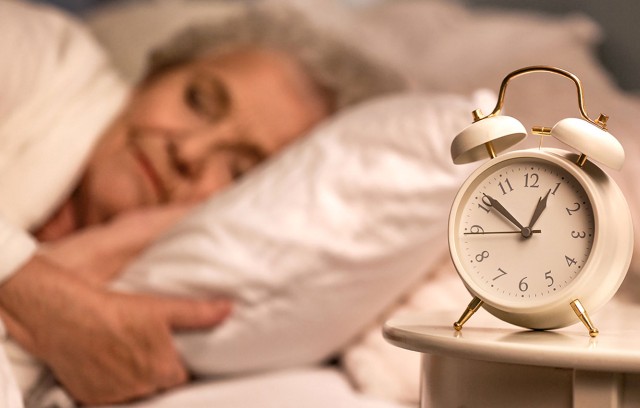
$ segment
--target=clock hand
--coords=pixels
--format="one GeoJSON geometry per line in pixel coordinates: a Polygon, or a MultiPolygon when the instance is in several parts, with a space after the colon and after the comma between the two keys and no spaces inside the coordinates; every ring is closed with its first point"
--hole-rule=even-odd
{"type": "MultiPolygon", "coordinates": [[[[489,232],[469,233],[463,233],[463,235],[475,235],[496,234],[521,234],[521,231],[487,231],[489,232]]],[[[530,232],[531,234],[536,233],[541,233],[541,230],[531,230],[530,232]]]]}
{"type": "Polygon", "coordinates": [[[484,196],[489,200],[492,207],[493,207],[512,223],[520,229],[521,233],[525,228],[521,223],[516,220],[514,216],[509,213],[504,206],[495,199],[490,196],[483,193],[484,196]]]}
{"type": "Polygon", "coordinates": [[[551,191],[551,189],[549,189],[549,190],[545,196],[540,198],[534,212],[528,227],[530,229],[532,228],[534,224],[535,224],[546,207],[547,203],[548,197],[551,191]]]}

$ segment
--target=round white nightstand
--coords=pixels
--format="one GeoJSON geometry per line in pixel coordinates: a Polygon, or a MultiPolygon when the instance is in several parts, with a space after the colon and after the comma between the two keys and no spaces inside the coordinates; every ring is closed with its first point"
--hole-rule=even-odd
{"type": "Polygon", "coordinates": [[[459,333],[451,325],[458,318],[459,311],[412,314],[390,320],[385,324],[383,332],[387,341],[399,347],[423,353],[421,407],[428,408],[466,407],[470,408],[531,407],[615,408],[640,407],[640,307],[611,302],[592,318],[601,333],[595,338],[589,337],[581,324],[554,331],[530,331],[506,324],[483,311],[476,314],[459,333]]]}

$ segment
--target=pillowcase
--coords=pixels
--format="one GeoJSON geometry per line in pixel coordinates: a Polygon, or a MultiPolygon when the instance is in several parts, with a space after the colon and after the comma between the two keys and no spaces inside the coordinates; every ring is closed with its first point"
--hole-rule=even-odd
{"type": "Polygon", "coordinates": [[[323,361],[342,349],[392,303],[422,278],[447,250],[447,216],[455,193],[471,167],[452,165],[449,150],[451,139],[471,121],[470,111],[496,103],[493,95],[481,91],[471,98],[452,95],[410,95],[381,98],[340,113],[232,188],[209,200],[149,249],[127,269],[116,286],[120,290],[205,298],[213,296],[231,297],[236,303],[232,317],[214,331],[176,335],[176,340],[187,365],[198,375],[218,375],[276,368],[323,361]]]}
{"type": "MultiPolygon", "coordinates": [[[[547,65],[556,66],[574,72],[586,85],[587,106],[596,118],[599,111],[609,112],[607,101],[611,100],[615,87],[611,76],[598,60],[596,49],[602,37],[600,27],[586,15],[578,13],[553,14],[510,9],[471,7],[463,1],[416,0],[398,1],[381,1],[350,14],[349,18],[337,19],[331,12],[318,5],[322,0],[309,0],[309,11],[315,19],[324,22],[332,32],[339,33],[379,59],[388,63],[413,80],[418,88],[433,91],[469,94],[477,89],[486,88],[497,91],[502,80],[509,72],[529,65],[547,65]]],[[[505,108],[509,115],[516,117],[528,128],[538,125],[553,126],[559,119],[579,115],[575,87],[567,78],[551,75],[537,74],[517,79],[508,89],[505,108]]],[[[538,141],[531,137],[529,147],[535,147],[538,141]]]]}

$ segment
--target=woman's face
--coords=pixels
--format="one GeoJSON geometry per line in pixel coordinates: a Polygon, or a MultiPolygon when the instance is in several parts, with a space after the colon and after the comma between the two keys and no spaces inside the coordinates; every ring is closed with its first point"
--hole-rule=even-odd
{"type": "Polygon", "coordinates": [[[327,101],[295,59],[283,53],[264,49],[244,49],[220,55],[203,57],[160,74],[139,86],[134,92],[123,113],[107,131],[89,160],[87,170],[78,187],[77,206],[81,225],[87,225],[103,221],[122,211],[168,203],[185,203],[196,202],[223,188],[260,162],[302,134],[329,114],[327,101]]]}

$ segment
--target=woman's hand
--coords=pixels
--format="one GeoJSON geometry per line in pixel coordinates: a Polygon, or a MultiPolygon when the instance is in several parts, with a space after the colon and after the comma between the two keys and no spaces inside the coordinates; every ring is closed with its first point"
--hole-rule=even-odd
{"type": "Polygon", "coordinates": [[[10,335],[30,352],[44,361],[74,398],[85,404],[111,404],[146,396],[184,383],[189,377],[173,345],[171,334],[173,330],[208,330],[221,323],[230,312],[230,302],[223,300],[199,301],[113,293],[90,284],[67,272],[37,254],[22,268],[0,286],[0,314],[10,335]]]}
{"type": "Polygon", "coordinates": [[[99,224],[70,234],[56,240],[42,244],[39,253],[50,261],[67,270],[76,274],[80,278],[94,285],[103,285],[115,278],[130,261],[161,234],[183,217],[191,207],[181,206],[171,206],[137,210],[126,213],[105,224],[99,224]]]}

